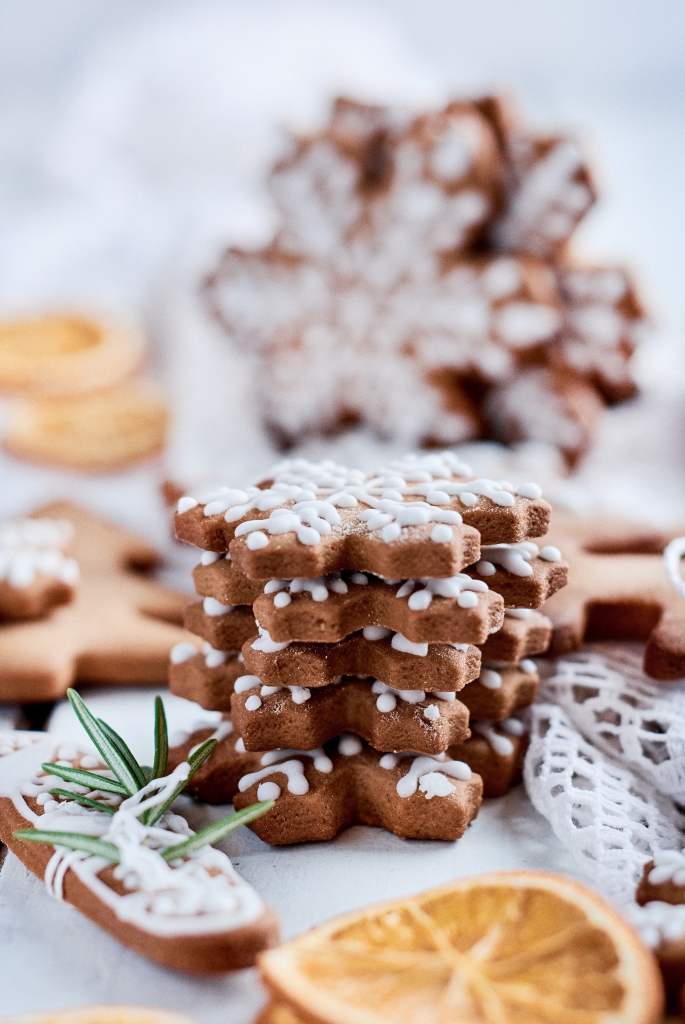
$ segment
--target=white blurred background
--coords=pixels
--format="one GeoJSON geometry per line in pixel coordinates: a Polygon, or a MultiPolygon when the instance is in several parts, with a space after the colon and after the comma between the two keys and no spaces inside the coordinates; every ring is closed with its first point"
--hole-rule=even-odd
{"type": "MultiPolygon", "coordinates": [[[[227,391],[223,349],[196,304],[197,281],[227,243],[259,244],[270,236],[274,217],[260,185],[266,169],[283,144],[282,128],[310,128],[324,119],[331,97],[341,91],[366,99],[424,105],[501,88],[518,96],[525,117],[535,129],[575,129],[586,140],[602,191],[601,201],[579,230],[575,246],[589,259],[626,262],[635,269],[658,329],[636,358],[643,398],[607,414],[595,449],[573,482],[581,503],[639,514],[649,488],[651,518],[664,522],[683,518],[685,475],[683,232],[685,222],[685,8],[679,0],[478,0],[367,0],[364,4],[337,0],[116,0],[0,0],[0,314],[68,306],[109,310],[141,319],[154,343],[154,371],[169,387],[177,419],[165,473],[183,481],[218,471],[251,476],[274,456],[244,396],[240,366],[230,367],[232,388],[227,391]]],[[[20,479],[5,459],[0,466],[24,504],[62,479],[22,469],[20,479]]],[[[117,501],[111,487],[73,484],[99,505],[117,501]]],[[[371,449],[346,440],[333,453],[358,459],[371,449]]]]}

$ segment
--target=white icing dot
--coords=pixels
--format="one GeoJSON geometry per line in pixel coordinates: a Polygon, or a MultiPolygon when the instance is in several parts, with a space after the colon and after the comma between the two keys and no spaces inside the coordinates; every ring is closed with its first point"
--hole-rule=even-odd
{"type": "Polygon", "coordinates": [[[519,719],[513,718],[508,718],[500,723],[500,728],[511,735],[518,736],[522,736],[526,730],[524,724],[519,719]]]}
{"type": "Polygon", "coordinates": [[[269,781],[259,784],[257,792],[257,797],[259,801],[274,800],[278,799],[281,793],[281,788],[276,783],[269,781]]]}
{"type": "Polygon", "coordinates": [[[522,497],[532,499],[539,499],[542,495],[542,489],[536,483],[531,482],[518,486],[517,494],[522,497]]]}
{"type": "Polygon", "coordinates": [[[358,572],[353,572],[350,578],[352,582],[358,585],[364,585],[368,584],[368,578],[365,574],[358,572]]]}
{"type": "Polygon", "coordinates": [[[291,598],[289,594],[284,591],[282,591],[275,594],[274,599],[274,607],[280,608],[287,607],[291,602],[291,598]]]}
{"type": "Polygon", "coordinates": [[[392,630],[381,626],[367,626],[363,628],[362,633],[365,640],[372,641],[377,641],[385,638],[391,635],[392,630]]]}
{"type": "Polygon", "coordinates": [[[244,675],[237,679],[234,684],[234,693],[239,694],[255,688],[261,685],[261,681],[257,675],[244,675]]]}
{"type": "Polygon", "coordinates": [[[479,575],[484,576],[490,576],[496,574],[496,566],[491,562],[483,560],[476,563],[476,570],[479,575]]]}
{"type": "Polygon", "coordinates": [[[433,542],[440,543],[450,543],[453,539],[453,531],[451,527],[445,524],[437,524],[431,531],[430,537],[433,542]]]}
{"type": "Polygon", "coordinates": [[[537,666],[535,662],[531,659],[523,659],[520,663],[520,668],[524,673],[529,674],[537,674],[537,666]]]}
{"type": "Polygon", "coordinates": [[[493,690],[501,688],[503,682],[502,677],[497,671],[487,668],[483,668],[479,677],[480,684],[486,688],[493,690]]]}
{"type": "Polygon", "coordinates": [[[212,617],[221,616],[230,612],[234,606],[226,605],[211,597],[205,597],[203,601],[203,611],[208,615],[212,617]]]}
{"type": "Polygon", "coordinates": [[[256,550],[261,549],[267,546],[269,542],[269,537],[263,532],[258,530],[249,533],[246,541],[247,545],[250,550],[256,550]]]}
{"type": "Polygon", "coordinates": [[[342,734],[338,743],[338,752],[344,756],[354,756],[360,753],[363,747],[362,741],[356,736],[349,734],[342,734]]]}
{"type": "Polygon", "coordinates": [[[209,668],[216,668],[225,663],[228,658],[228,652],[221,651],[210,647],[210,650],[205,653],[205,665],[209,668]]]}
{"type": "Polygon", "coordinates": [[[246,699],[245,706],[246,710],[250,711],[254,711],[261,707],[262,703],[261,699],[258,695],[254,694],[246,699]]]}
{"type": "Polygon", "coordinates": [[[400,633],[395,633],[392,639],[391,644],[392,648],[399,651],[421,657],[427,656],[428,652],[428,643],[416,643],[409,640],[400,633]]]}
{"type": "Polygon", "coordinates": [[[424,710],[423,717],[430,721],[435,721],[440,718],[440,712],[438,706],[433,704],[429,704],[424,710]]]}
{"type": "Polygon", "coordinates": [[[384,692],[377,697],[376,706],[380,712],[385,713],[392,711],[396,708],[397,701],[394,695],[388,692],[384,692]]]}
{"type": "Polygon", "coordinates": [[[188,660],[193,657],[198,653],[196,647],[190,643],[183,642],[175,645],[170,652],[170,660],[172,664],[180,664],[188,660]]]}
{"type": "Polygon", "coordinates": [[[223,556],[216,552],[206,551],[202,553],[200,564],[203,566],[207,566],[219,560],[223,556]]]}
{"type": "Polygon", "coordinates": [[[177,509],[178,513],[182,514],[198,506],[198,501],[194,498],[190,496],[183,496],[178,500],[177,509]]]}
{"type": "Polygon", "coordinates": [[[555,546],[551,545],[547,545],[540,550],[539,557],[546,561],[553,562],[561,561],[562,556],[561,550],[555,546]]]}
{"type": "Polygon", "coordinates": [[[458,606],[463,609],[474,608],[478,606],[478,599],[477,594],[471,591],[462,592],[457,599],[458,606]]]}

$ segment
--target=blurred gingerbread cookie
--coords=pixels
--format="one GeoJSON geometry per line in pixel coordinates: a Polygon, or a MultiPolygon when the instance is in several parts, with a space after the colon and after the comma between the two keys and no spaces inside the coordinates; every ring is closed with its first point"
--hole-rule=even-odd
{"type": "Polygon", "coordinates": [[[158,553],[147,542],[69,502],[58,502],[36,511],[37,522],[47,518],[67,524],[73,534],[69,548],[80,570],[80,582],[71,603],[55,608],[48,617],[31,621],[0,624],[0,700],[26,702],[54,700],[62,696],[73,681],[111,682],[116,684],[166,682],[169,653],[176,643],[189,640],[189,635],[180,627],[186,597],[145,578],[140,571],[152,569],[159,561],[158,553]]]}
{"type": "Polygon", "coordinates": [[[570,566],[569,585],[546,602],[543,610],[553,622],[552,653],[561,654],[578,648],[584,640],[621,639],[646,642],[644,669],[650,675],[661,680],[678,678],[685,674],[685,599],[671,581],[662,553],[669,540],[668,534],[646,526],[608,516],[583,519],[562,510],[556,512],[553,525],[546,540],[563,547],[564,555],[570,566]]]}
{"type": "Polygon", "coordinates": [[[54,607],[72,601],[79,578],[78,562],[64,552],[73,535],[73,525],[67,520],[39,519],[25,519],[17,521],[0,524],[0,619],[19,620],[41,617],[54,607]]]}

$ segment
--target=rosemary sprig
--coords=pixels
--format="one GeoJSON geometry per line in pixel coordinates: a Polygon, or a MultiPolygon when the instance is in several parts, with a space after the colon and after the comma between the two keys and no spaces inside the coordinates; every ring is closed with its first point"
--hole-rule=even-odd
{"type": "Polygon", "coordinates": [[[155,721],[154,725],[155,739],[155,750],[154,763],[152,769],[152,778],[160,778],[165,776],[167,772],[168,754],[168,733],[167,724],[164,706],[162,699],[158,696],[155,697],[155,721]]]}
{"type": "MultiPolygon", "coordinates": [[[[50,762],[42,763],[43,770],[56,777],[96,791],[114,793],[125,797],[132,796],[153,780],[166,778],[168,765],[168,732],[163,702],[159,696],[155,698],[155,751],[153,767],[141,766],[122,737],[106,723],[92,715],[77,692],[70,688],[67,695],[79,720],[116,779],[110,779],[82,769],[58,765],[50,762]]],[[[274,800],[257,803],[203,829],[194,835],[159,852],[166,861],[184,858],[206,845],[214,843],[237,828],[259,817],[273,807],[274,800]]],[[[83,834],[36,829],[27,829],[14,832],[16,838],[79,850],[105,858],[115,863],[119,863],[119,852],[115,844],[83,834]]],[[[158,805],[151,807],[140,816],[141,823],[149,828],[161,819],[216,747],[217,741],[209,738],[188,757],[189,777],[180,781],[168,798],[158,805]]],[[[114,815],[117,810],[86,796],[55,787],[50,793],[114,815]]]]}
{"type": "Polygon", "coordinates": [[[41,767],[50,774],[69,782],[85,786],[92,790],[115,793],[120,795],[127,796],[127,791],[119,782],[84,770],[71,767],[63,766],[48,762],[44,762],[41,767]]]}
{"type": "Polygon", "coordinates": [[[50,794],[61,796],[68,799],[73,800],[85,806],[91,807],[112,815],[116,814],[116,808],[110,806],[92,799],[83,795],[59,788],[50,789],[50,794]]]}
{"type": "Polygon", "coordinates": [[[273,807],[275,800],[269,800],[260,802],[202,829],[193,836],[180,843],[176,844],[161,851],[162,858],[168,861],[184,857],[208,844],[213,844],[239,827],[261,816],[273,807]]]}
{"type": "Polygon", "coordinates": [[[67,692],[68,698],[79,720],[106,763],[120,782],[129,796],[134,795],[141,787],[142,771],[138,772],[133,771],[126,758],[121,753],[118,747],[114,745],[98,720],[90,712],[80,696],[75,690],[70,688],[67,692]]]}
{"type": "Polygon", "coordinates": [[[142,788],[148,780],[145,778],[145,774],[122,737],[111,727],[101,719],[97,719],[100,726],[112,744],[117,750],[129,769],[132,775],[136,777],[138,784],[138,788],[142,788]]]}
{"type": "Polygon", "coordinates": [[[196,772],[212,753],[217,744],[216,740],[208,739],[188,758],[189,772],[187,779],[181,781],[166,801],[152,808],[143,815],[144,824],[149,826],[155,824],[171,806],[186,787],[196,772]]]}
{"type": "Polygon", "coordinates": [[[74,850],[82,850],[92,855],[103,857],[115,863],[119,862],[120,858],[119,851],[115,845],[97,838],[83,834],[33,829],[17,830],[13,834],[16,838],[27,841],[43,843],[70,848],[74,850]]]}

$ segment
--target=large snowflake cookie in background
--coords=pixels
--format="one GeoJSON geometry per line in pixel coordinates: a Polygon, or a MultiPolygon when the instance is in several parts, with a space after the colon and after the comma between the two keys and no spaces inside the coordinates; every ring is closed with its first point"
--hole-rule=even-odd
{"type": "Polygon", "coordinates": [[[295,140],[292,151],[273,168],[269,185],[281,222],[273,241],[261,251],[227,250],[204,286],[209,308],[236,345],[260,358],[257,394],[263,420],[284,444],[307,434],[335,431],[360,423],[406,444],[453,444],[494,429],[506,440],[553,440],[571,464],[587,449],[601,405],[635,393],[627,365],[643,313],[627,274],[616,268],[573,268],[564,260],[567,240],[596,197],[590,174],[577,144],[565,138],[535,138],[524,133],[500,98],[457,103],[413,117],[395,110],[337,100],[328,125],[316,135],[295,140]],[[516,385],[520,374],[528,374],[522,400],[516,385]]]}

